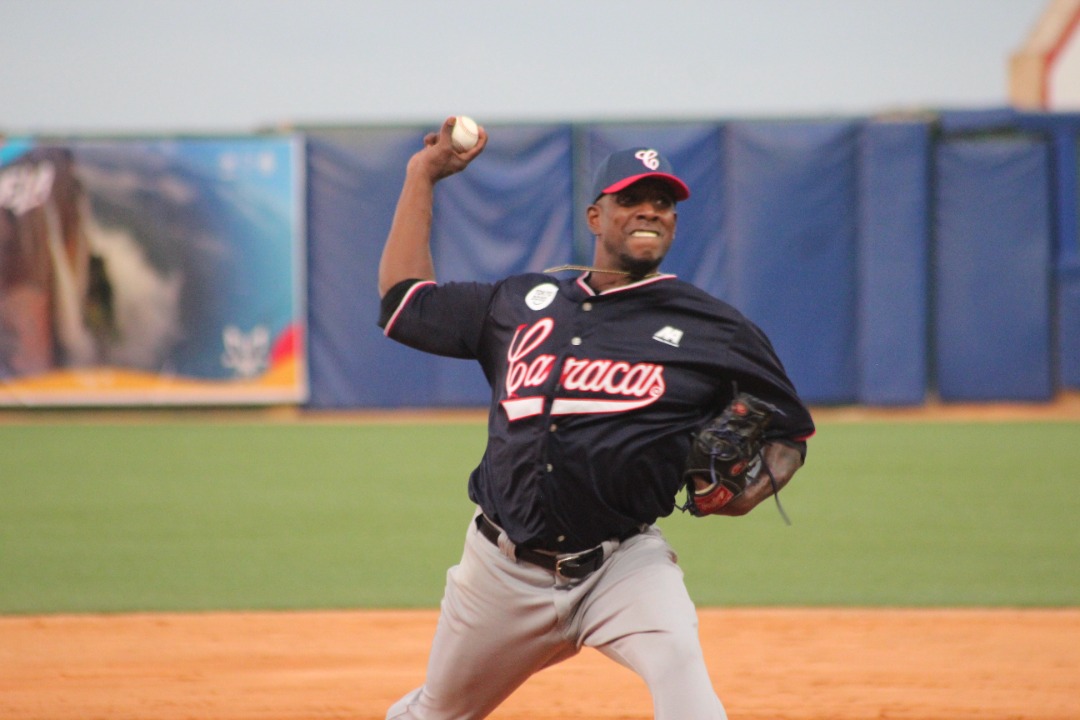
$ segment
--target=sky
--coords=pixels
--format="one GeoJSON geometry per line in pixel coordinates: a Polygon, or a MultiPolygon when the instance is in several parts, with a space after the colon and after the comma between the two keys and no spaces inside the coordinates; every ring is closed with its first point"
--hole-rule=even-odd
{"type": "Polygon", "coordinates": [[[1008,104],[1008,60],[1024,43],[1051,0],[0,0],[0,133],[71,133],[242,132],[300,125],[436,124],[449,115],[467,114],[482,122],[574,122],[604,120],[667,120],[864,115],[913,110],[998,108],[1008,104]]]}

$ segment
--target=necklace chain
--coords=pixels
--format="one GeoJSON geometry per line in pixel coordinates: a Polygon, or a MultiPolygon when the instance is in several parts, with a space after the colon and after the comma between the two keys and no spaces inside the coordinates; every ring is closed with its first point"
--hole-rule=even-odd
{"type": "MultiPolygon", "coordinates": [[[[566,270],[573,270],[585,272],[589,272],[635,276],[629,271],[613,269],[602,269],[589,266],[570,264],[566,264],[546,269],[542,272],[547,273],[553,273],[566,270]]],[[[654,272],[643,276],[639,276],[643,279],[659,276],[660,272],[654,272]]]]}

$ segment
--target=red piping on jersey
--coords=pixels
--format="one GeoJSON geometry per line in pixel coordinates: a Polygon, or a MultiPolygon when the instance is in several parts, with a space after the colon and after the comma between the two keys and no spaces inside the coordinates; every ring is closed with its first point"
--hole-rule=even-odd
{"type": "Polygon", "coordinates": [[[673,274],[662,274],[647,278],[641,280],[630,284],[609,289],[599,293],[586,283],[585,279],[589,273],[584,273],[576,279],[577,284],[589,294],[595,296],[600,295],[604,295],[635,288],[662,280],[673,279],[677,277],[673,274]]]}
{"type": "Polygon", "coordinates": [[[411,286],[402,299],[397,308],[387,323],[383,332],[384,336],[389,337],[392,328],[397,318],[402,310],[414,294],[421,286],[428,285],[432,285],[436,284],[434,280],[423,280],[417,282],[411,286]]]}

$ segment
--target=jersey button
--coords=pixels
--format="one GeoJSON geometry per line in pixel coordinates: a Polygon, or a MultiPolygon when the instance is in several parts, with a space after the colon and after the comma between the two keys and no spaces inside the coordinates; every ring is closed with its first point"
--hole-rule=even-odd
{"type": "Polygon", "coordinates": [[[580,337],[575,337],[571,339],[571,344],[575,346],[578,346],[582,344],[582,341],[580,337]]]}
{"type": "Polygon", "coordinates": [[[553,465],[551,464],[547,464],[546,467],[547,472],[549,472],[549,473],[553,471],[553,465]]]}
{"type": "Polygon", "coordinates": [[[557,428],[557,425],[553,423],[553,424],[550,425],[549,431],[552,432],[556,432],[557,428]]]}
{"type": "Polygon", "coordinates": [[[586,302],[582,304],[582,310],[587,312],[593,310],[593,306],[590,302],[586,302]]]}

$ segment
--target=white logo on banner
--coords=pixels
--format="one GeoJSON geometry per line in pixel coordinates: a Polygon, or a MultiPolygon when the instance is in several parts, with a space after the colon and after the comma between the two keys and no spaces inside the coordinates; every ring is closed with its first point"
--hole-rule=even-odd
{"type": "Polygon", "coordinates": [[[640,150],[635,153],[635,158],[641,160],[644,165],[651,170],[656,170],[659,166],[658,151],[650,149],[646,150],[640,150]]]}
{"type": "Polygon", "coordinates": [[[238,376],[248,378],[255,376],[268,366],[270,347],[270,332],[265,326],[257,326],[249,333],[245,333],[237,327],[230,325],[223,330],[223,341],[225,352],[222,357],[222,362],[224,367],[234,370],[238,376]]]}

